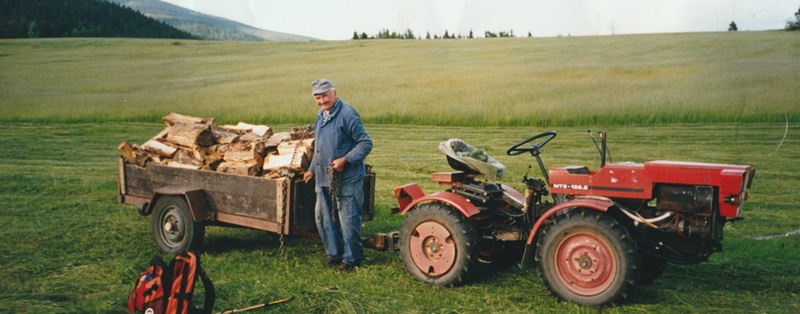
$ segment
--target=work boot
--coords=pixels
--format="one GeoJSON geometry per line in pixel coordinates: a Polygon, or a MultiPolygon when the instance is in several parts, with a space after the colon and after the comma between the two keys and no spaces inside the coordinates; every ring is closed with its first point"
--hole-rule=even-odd
{"type": "Polygon", "coordinates": [[[327,257],[324,261],[324,265],[332,267],[337,266],[342,263],[342,259],[338,259],[327,257]]]}
{"type": "Polygon", "coordinates": [[[343,262],[339,264],[337,268],[337,271],[344,272],[348,272],[354,270],[356,266],[348,264],[343,262]]]}

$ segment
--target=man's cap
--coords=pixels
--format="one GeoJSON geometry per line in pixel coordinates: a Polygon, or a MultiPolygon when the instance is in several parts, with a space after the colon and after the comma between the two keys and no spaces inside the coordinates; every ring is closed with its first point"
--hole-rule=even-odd
{"type": "Polygon", "coordinates": [[[327,92],[330,88],[335,88],[333,83],[330,81],[324,78],[320,78],[311,83],[312,90],[312,94],[315,95],[321,94],[327,92]]]}

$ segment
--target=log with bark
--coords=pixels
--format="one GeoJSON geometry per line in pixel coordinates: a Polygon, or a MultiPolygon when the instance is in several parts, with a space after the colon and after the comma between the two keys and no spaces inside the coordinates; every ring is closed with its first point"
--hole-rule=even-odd
{"type": "Polygon", "coordinates": [[[154,153],[167,158],[172,158],[175,154],[177,152],[178,148],[171,145],[163,142],[157,139],[150,139],[141,146],[144,150],[149,152],[154,153]]]}
{"type": "Polygon", "coordinates": [[[181,146],[189,148],[206,147],[210,146],[216,143],[216,140],[211,130],[211,125],[205,124],[196,124],[176,123],[176,124],[169,126],[166,133],[166,141],[181,146]]]}
{"type": "Polygon", "coordinates": [[[177,113],[171,113],[161,119],[168,125],[166,126],[172,126],[179,123],[184,124],[205,124],[209,125],[214,124],[214,118],[205,118],[195,117],[184,115],[177,113]]]}

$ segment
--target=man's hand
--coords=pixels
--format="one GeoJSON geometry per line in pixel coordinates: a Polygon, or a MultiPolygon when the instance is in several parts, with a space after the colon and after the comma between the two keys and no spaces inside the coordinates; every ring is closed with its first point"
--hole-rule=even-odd
{"type": "Polygon", "coordinates": [[[312,179],[314,178],[314,173],[310,171],[306,171],[303,176],[303,180],[306,184],[307,183],[312,179]]]}
{"type": "Polygon", "coordinates": [[[343,157],[339,157],[341,158],[334,159],[331,164],[331,166],[334,170],[338,172],[342,172],[344,170],[344,166],[347,164],[347,160],[343,157]]]}

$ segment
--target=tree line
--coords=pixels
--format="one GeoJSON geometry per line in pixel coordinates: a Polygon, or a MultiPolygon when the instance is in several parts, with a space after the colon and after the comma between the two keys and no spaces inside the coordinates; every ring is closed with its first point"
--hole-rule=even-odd
{"type": "Polygon", "coordinates": [[[796,31],[800,30],[800,7],[796,13],[794,13],[795,19],[795,21],[789,20],[786,25],[785,29],[791,31],[796,31]]]}
{"type": "Polygon", "coordinates": [[[196,39],[193,35],[177,29],[162,22],[149,18],[139,12],[112,2],[101,0],[0,0],[0,38],[74,37],[118,37],[151,38],[196,39]]]}
{"type": "MultiPolygon", "coordinates": [[[[354,31],[352,39],[355,40],[378,39],[471,39],[476,38],[472,30],[471,29],[467,35],[459,34],[451,34],[446,29],[443,35],[434,34],[432,35],[428,31],[424,37],[415,35],[413,31],[409,29],[402,33],[398,33],[387,29],[383,29],[377,34],[373,35],[369,35],[364,32],[358,34],[358,31],[354,31]]],[[[501,31],[497,33],[489,31],[484,31],[484,38],[516,37],[512,29],[511,31],[501,31]]],[[[532,37],[532,33],[528,32],[527,37],[532,37]]]]}
{"type": "MultiPolygon", "coordinates": [[[[468,35],[457,34],[459,35],[451,34],[446,30],[444,34],[440,36],[435,34],[432,37],[429,31],[424,37],[415,35],[413,31],[409,29],[402,33],[398,33],[387,29],[383,29],[377,35],[369,35],[364,32],[359,33],[355,31],[352,37],[353,40],[382,39],[471,39],[475,38],[473,31],[471,29],[468,35]]],[[[795,20],[788,20],[784,29],[791,31],[795,31],[800,30],[800,8],[795,14],[794,12],[795,20]]],[[[513,30],[509,31],[501,31],[496,33],[489,31],[485,31],[484,36],[486,38],[515,37],[513,30]]],[[[739,29],[733,20],[729,25],[728,31],[736,31],[739,29]]],[[[532,33],[528,32],[527,37],[532,37],[532,33]]]]}

